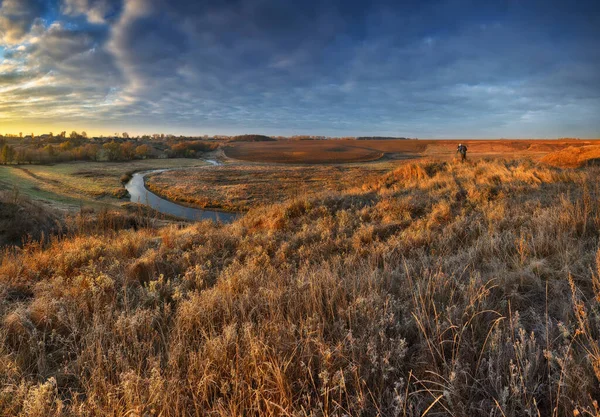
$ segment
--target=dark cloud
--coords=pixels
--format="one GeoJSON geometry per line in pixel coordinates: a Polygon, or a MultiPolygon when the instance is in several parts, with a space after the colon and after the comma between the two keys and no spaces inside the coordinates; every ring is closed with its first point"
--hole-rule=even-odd
{"type": "MultiPolygon", "coordinates": [[[[473,0],[387,1],[210,0],[198,1],[168,0],[61,0],[59,23],[47,22],[41,33],[28,35],[36,41],[4,51],[11,62],[28,62],[23,69],[12,68],[3,85],[26,83],[13,74],[38,71],[40,78],[51,72],[54,85],[70,85],[69,95],[96,109],[86,115],[116,122],[170,126],[174,129],[239,131],[258,130],[275,133],[386,134],[421,136],[600,135],[600,123],[594,114],[600,112],[600,52],[596,45],[600,35],[600,7],[595,1],[515,1],[483,2],[473,0]]],[[[25,24],[10,21],[23,29],[12,40],[24,39],[36,20],[32,14],[25,24]]],[[[73,109],[71,101],[62,109],[73,109]]]]}
{"type": "Polygon", "coordinates": [[[20,42],[29,32],[35,21],[43,15],[48,7],[44,0],[3,0],[0,5],[0,45],[5,44],[14,44],[20,42]]]}
{"type": "Polygon", "coordinates": [[[121,0],[62,0],[61,11],[67,15],[74,16],[85,15],[88,21],[91,23],[99,24],[104,23],[114,17],[118,12],[120,8],[121,0]]]}

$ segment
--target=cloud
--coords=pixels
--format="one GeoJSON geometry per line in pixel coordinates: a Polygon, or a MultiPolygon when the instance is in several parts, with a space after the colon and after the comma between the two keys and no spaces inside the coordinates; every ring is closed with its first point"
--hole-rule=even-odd
{"type": "MultiPolygon", "coordinates": [[[[17,118],[23,121],[95,121],[103,116],[107,103],[107,99],[122,82],[120,73],[115,66],[113,57],[105,51],[102,45],[107,34],[91,29],[83,29],[59,22],[55,22],[47,27],[35,28],[35,37],[29,37],[27,43],[10,47],[4,51],[4,59],[0,67],[0,120],[6,123],[17,118]]],[[[117,101],[111,99],[111,106],[117,101]]]]}
{"type": "MultiPolygon", "coordinates": [[[[550,21],[561,17],[542,15],[538,20],[544,24],[536,25],[536,13],[516,7],[482,8],[469,1],[442,1],[400,5],[389,2],[324,2],[261,1],[203,2],[130,0],[125,3],[125,11],[111,30],[110,49],[129,81],[125,90],[136,103],[152,102],[165,121],[176,120],[190,124],[216,123],[237,128],[293,129],[334,131],[338,129],[366,132],[385,128],[387,133],[417,133],[425,127],[439,135],[443,129],[430,126],[447,126],[453,129],[462,124],[478,134],[512,125],[530,111],[552,118],[552,110],[563,101],[576,102],[586,86],[589,95],[598,94],[597,73],[598,59],[586,55],[592,45],[582,46],[581,39],[558,41],[551,36],[550,21]],[[568,61],[558,62],[565,50],[573,55],[568,61]],[[571,73],[568,86],[561,81],[571,73]]],[[[580,101],[586,108],[597,103],[580,101]]]]}
{"type": "Polygon", "coordinates": [[[0,13],[0,25],[13,27],[0,69],[0,117],[50,118],[52,114],[63,119],[139,125],[141,130],[155,126],[199,132],[205,129],[230,132],[261,131],[268,133],[383,134],[418,136],[506,136],[530,133],[534,135],[598,135],[600,128],[596,115],[600,110],[600,52],[595,45],[600,34],[599,7],[594,1],[583,0],[576,5],[560,0],[480,4],[474,0],[435,0],[416,2],[337,0],[324,1],[262,0],[62,0],[51,9],[61,13],[49,19],[41,9],[17,19],[11,9],[34,10],[33,1],[4,0],[0,13]],[[27,97],[31,100],[29,107],[14,102],[27,97]]]}
{"type": "Polygon", "coordinates": [[[34,24],[35,21],[43,14],[47,7],[43,0],[2,0],[0,8],[0,45],[12,45],[22,41],[34,24]]]}
{"type": "Polygon", "coordinates": [[[63,0],[61,9],[64,14],[74,16],[85,15],[88,21],[91,23],[99,24],[106,23],[108,18],[113,17],[118,11],[120,2],[116,0],[63,0]]]}

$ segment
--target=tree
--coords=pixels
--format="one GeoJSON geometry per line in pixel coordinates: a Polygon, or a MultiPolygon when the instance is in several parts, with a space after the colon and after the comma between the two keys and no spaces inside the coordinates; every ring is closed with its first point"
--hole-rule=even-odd
{"type": "Polygon", "coordinates": [[[44,148],[45,152],[46,150],[48,154],[51,158],[55,156],[55,151],[53,146],[49,144],[45,147],[44,148]]]}
{"type": "Polygon", "coordinates": [[[86,144],[83,148],[82,153],[84,158],[95,161],[98,159],[99,146],[95,144],[86,144]]]}
{"type": "Polygon", "coordinates": [[[135,156],[135,146],[133,143],[129,142],[124,142],[126,143],[121,144],[121,153],[123,158],[127,160],[132,160],[135,156]]]}
{"type": "Polygon", "coordinates": [[[110,141],[112,142],[106,143],[103,145],[103,149],[106,151],[107,157],[110,161],[115,161],[120,160],[122,156],[121,153],[121,147],[119,143],[114,141],[110,141]]]}
{"type": "Polygon", "coordinates": [[[137,157],[143,159],[147,158],[151,154],[152,150],[150,146],[146,144],[144,144],[139,146],[135,148],[135,153],[137,157]]]}
{"type": "Polygon", "coordinates": [[[84,138],[88,138],[88,135],[86,131],[82,131],[81,134],[82,137],[84,138]]]}
{"type": "Polygon", "coordinates": [[[14,161],[15,152],[13,148],[9,145],[8,144],[4,144],[0,150],[0,162],[5,165],[10,163],[14,161]]]}
{"type": "Polygon", "coordinates": [[[128,139],[129,139],[130,136],[129,135],[127,132],[123,132],[122,135],[123,138],[128,139]]]}

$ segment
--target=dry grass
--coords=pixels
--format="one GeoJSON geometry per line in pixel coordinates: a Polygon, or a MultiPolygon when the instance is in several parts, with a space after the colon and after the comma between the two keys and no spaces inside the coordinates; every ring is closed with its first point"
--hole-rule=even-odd
{"type": "Polygon", "coordinates": [[[46,249],[35,246],[4,254],[0,266],[0,381],[0,413],[7,415],[48,416],[88,415],[202,415],[387,416],[450,415],[523,416],[599,415],[600,388],[600,255],[598,251],[600,224],[598,170],[564,171],[520,161],[480,161],[461,165],[434,162],[406,165],[356,190],[300,199],[251,211],[235,223],[221,227],[206,222],[183,228],[128,230],[109,236],[91,234],[58,241],[46,249]]]}
{"type": "Polygon", "coordinates": [[[9,191],[0,191],[0,247],[7,245],[18,245],[28,241],[37,241],[46,238],[62,229],[63,217],[60,213],[53,209],[45,206],[39,202],[33,201],[23,194],[16,187],[9,191]]]}
{"type": "Polygon", "coordinates": [[[339,192],[350,188],[362,186],[366,182],[371,182],[393,166],[389,163],[316,166],[237,165],[226,165],[201,169],[181,170],[161,173],[146,178],[146,187],[154,193],[170,200],[186,205],[204,208],[214,208],[230,211],[247,211],[251,208],[285,201],[294,198],[314,196],[323,192],[339,192]]]}
{"type": "Polygon", "coordinates": [[[533,139],[523,140],[473,140],[457,139],[455,140],[318,140],[305,141],[283,140],[275,142],[251,143],[238,143],[224,148],[225,154],[231,158],[255,162],[278,163],[339,163],[365,161],[371,161],[384,156],[389,159],[408,158],[422,156],[445,160],[453,159],[458,143],[463,143],[468,146],[470,158],[477,159],[488,157],[517,158],[540,158],[550,152],[558,151],[568,147],[580,147],[593,144],[598,145],[598,140],[537,140],[533,139]]]}
{"type": "Polygon", "coordinates": [[[586,165],[592,165],[600,163],[600,145],[587,145],[589,146],[575,147],[571,146],[567,148],[547,154],[542,158],[542,162],[554,166],[566,168],[574,168],[586,165]]]}

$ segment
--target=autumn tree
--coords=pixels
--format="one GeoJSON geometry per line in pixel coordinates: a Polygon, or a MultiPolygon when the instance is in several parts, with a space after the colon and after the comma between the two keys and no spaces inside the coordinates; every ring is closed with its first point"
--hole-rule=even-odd
{"type": "Polygon", "coordinates": [[[0,150],[0,162],[3,164],[8,164],[12,162],[13,162],[15,156],[15,152],[13,148],[9,145],[8,144],[4,144],[0,150]]]}
{"type": "Polygon", "coordinates": [[[54,148],[53,146],[49,144],[42,149],[45,151],[46,151],[49,157],[52,158],[54,157],[56,153],[54,148]]]}
{"type": "Polygon", "coordinates": [[[94,144],[86,144],[83,148],[83,154],[85,158],[91,160],[95,161],[98,159],[99,147],[98,145],[94,144]]]}
{"type": "Polygon", "coordinates": [[[145,159],[151,154],[152,150],[152,149],[149,145],[145,144],[142,145],[138,146],[137,146],[135,150],[135,154],[138,158],[145,159]]]}
{"type": "Polygon", "coordinates": [[[124,142],[126,143],[121,144],[121,154],[124,159],[129,160],[133,159],[135,156],[135,146],[133,143],[129,142],[124,142]]]}
{"type": "Polygon", "coordinates": [[[121,147],[119,143],[114,141],[112,141],[103,145],[103,148],[106,153],[108,160],[112,161],[116,161],[121,159],[121,147]]]}

